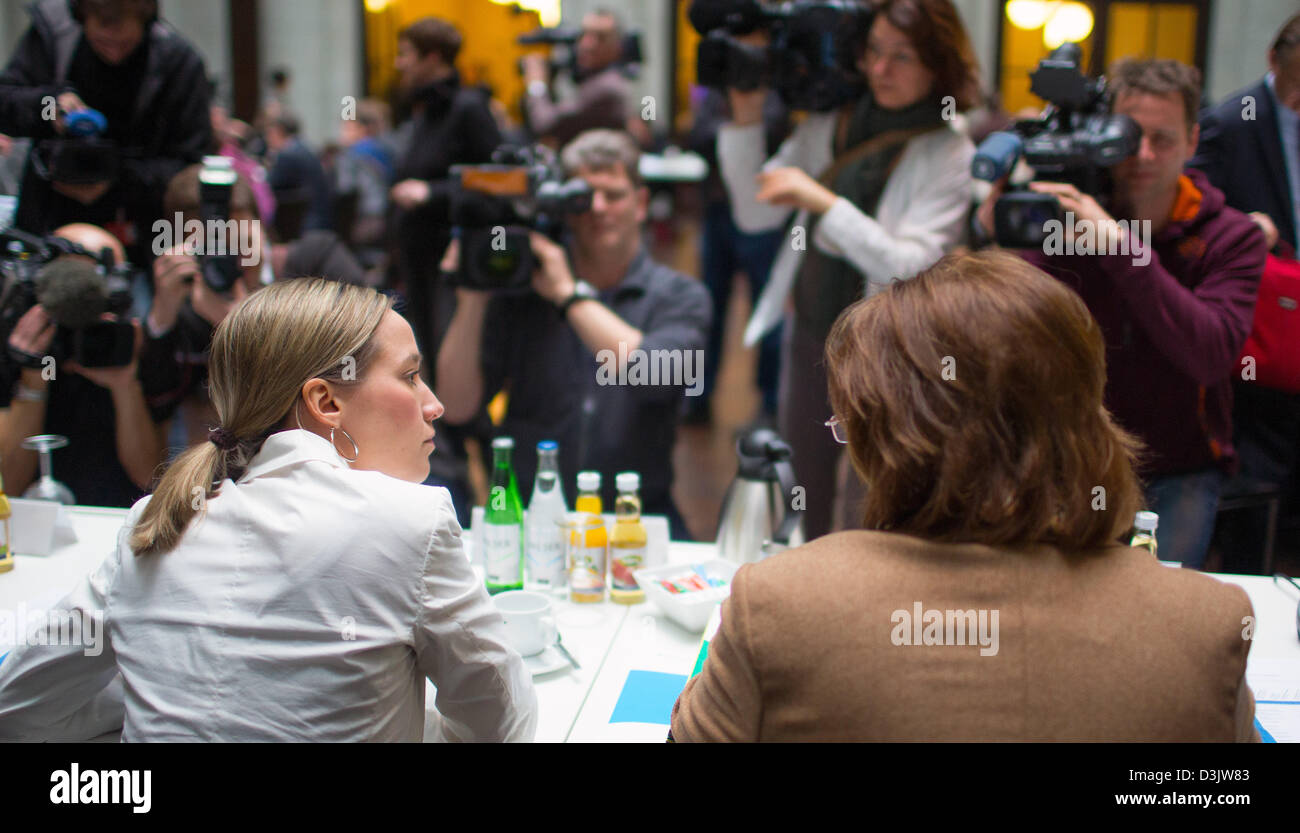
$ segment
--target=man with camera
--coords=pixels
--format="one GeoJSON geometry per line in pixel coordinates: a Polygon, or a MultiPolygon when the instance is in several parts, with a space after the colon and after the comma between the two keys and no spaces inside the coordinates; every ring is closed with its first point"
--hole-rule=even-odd
{"type": "Polygon", "coordinates": [[[205,68],[197,51],[172,28],[158,19],[158,0],[40,0],[31,7],[31,24],[0,78],[0,132],[35,139],[25,169],[16,226],[36,234],[73,221],[91,222],[111,229],[128,244],[135,262],[147,262],[147,247],[133,245],[145,241],[149,224],[160,215],[159,197],[171,176],[186,164],[199,159],[211,141],[205,68]]]}
{"type": "MultiPolygon", "coordinates": [[[[101,313],[102,324],[84,323],[74,335],[65,320],[83,312],[77,308],[103,298],[106,284],[94,261],[85,255],[66,253],[48,262],[36,278],[38,302],[20,316],[8,337],[7,350],[22,366],[18,382],[0,393],[0,451],[5,489],[18,495],[36,478],[37,452],[21,448],[23,439],[32,435],[56,434],[68,437],[68,447],[52,455],[53,475],[68,487],[79,504],[128,507],[148,490],[163,456],[162,417],[147,406],[145,386],[139,374],[141,335],[138,321],[124,327],[118,314],[101,313]],[[120,331],[112,338],[91,338],[86,334],[90,331],[120,331]]],[[[122,244],[102,229],[82,223],[59,228],[54,235],[95,254],[109,248],[116,265],[125,262],[122,244]]],[[[6,291],[6,303],[15,296],[6,291]]]]}
{"type": "MultiPolygon", "coordinates": [[[[1200,77],[1196,69],[1170,60],[1120,61],[1109,77],[1114,113],[1130,117],[1142,129],[1138,151],[1115,166],[1113,194],[1093,195],[1067,183],[1033,182],[1032,191],[1057,197],[1077,246],[1074,251],[1022,250],[1022,256],[1077,290],[1100,325],[1106,342],[1108,373],[1106,403],[1122,427],[1139,437],[1147,451],[1142,459],[1147,503],[1160,517],[1160,558],[1199,568],[1204,563],[1223,481],[1237,465],[1232,440],[1232,382],[1241,348],[1250,328],[1256,292],[1266,252],[1263,234],[1249,217],[1225,205],[1223,194],[1198,170],[1183,168],[1197,148],[1200,77]],[[1102,207],[1099,199],[1108,199],[1113,212],[1102,207]]],[[[1000,183],[978,211],[984,232],[993,234],[994,205],[1002,190],[1000,183]]]]}
{"type": "Polygon", "coordinates": [[[560,101],[552,101],[547,57],[531,53],[522,60],[526,88],[525,106],[529,128],[535,137],[553,147],[563,147],[578,134],[590,129],[602,128],[629,131],[643,147],[649,142],[649,132],[632,107],[632,89],[620,65],[624,47],[624,36],[617,16],[609,10],[595,10],[584,16],[581,34],[576,43],[574,77],[575,87],[572,96],[560,101]]]}
{"type": "Polygon", "coordinates": [[[214,330],[240,300],[276,279],[310,275],[357,283],[365,279],[362,267],[332,232],[315,230],[290,244],[270,246],[263,232],[255,196],[246,180],[236,174],[223,157],[207,157],[204,164],[186,167],[169,182],[164,198],[167,218],[156,224],[153,303],[145,320],[146,337],[142,358],[142,375],[151,391],[150,404],[160,416],[171,417],[187,399],[194,409],[185,414],[187,442],[203,440],[212,421],[206,396],[197,397],[207,376],[208,350],[214,330]]]}
{"type": "MultiPolygon", "coordinates": [[[[457,308],[437,359],[439,393],[447,407],[445,421],[453,424],[471,419],[502,387],[509,390],[507,413],[499,431],[514,438],[519,451],[513,460],[523,492],[530,491],[537,463],[531,449],[543,438],[559,441],[561,473],[570,485],[579,470],[601,470],[607,507],[613,505],[614,474],[625,469],[641,472],[643,511],[668,515],[675,538],[687,532],[671,500],[672,454],[679,405],[690,378],[636,380],[628,364],[653,355],[691,362],[702,373],[698,356],[706,342],[711,311],[708,294],[695,280],[651,261],[642,245],[641,232],[647,211],[648,192],[639,175],[639,149],[628,134],[596,129],[580,135],[561,154],[566,174],[582,178],[593,191],[590,209],[570,219],[572,245],[567,248],[535,232],[529,237],[535,264],[529,294],[491,294],[462,287],[457,289],[457,308]]],[[[474,254],[453,245],[442,265],[452,271],[474,254]]]]}

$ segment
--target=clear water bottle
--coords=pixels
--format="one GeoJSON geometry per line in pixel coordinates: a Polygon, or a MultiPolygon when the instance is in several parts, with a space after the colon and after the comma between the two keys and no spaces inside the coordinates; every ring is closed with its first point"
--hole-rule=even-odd
{"type": "Polygon", "coordinates": [[[566,584],[565,550],[561,523],[565,517],[567,509],[558,466],[558,444],[553,441],[542,441],[537,444],[538,461],[535,480],[526,516],[526,582],[531,589],[562,592],[566,584]]]}

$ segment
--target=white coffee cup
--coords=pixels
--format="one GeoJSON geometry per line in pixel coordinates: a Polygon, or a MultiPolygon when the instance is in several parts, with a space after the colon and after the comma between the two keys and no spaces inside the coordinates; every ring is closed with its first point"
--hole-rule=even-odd
{"type": "Polygon", "coordinates": [[[539,654],[557,641],[557,631],[550,598],[542,594],[529,591],[516,590],[501,593],[493,597],[494,603],[505,620],[506,640],[523,657],[539,654]]]}

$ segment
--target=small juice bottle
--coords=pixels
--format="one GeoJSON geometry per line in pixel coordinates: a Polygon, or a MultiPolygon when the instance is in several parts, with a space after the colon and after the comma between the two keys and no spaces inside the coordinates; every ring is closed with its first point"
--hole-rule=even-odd
{"type": "Polygon", "coordinates": [[[603,506],[600,495],[601,477],[598,472],[587,471],[579,473],[577,478],[578,494],[575,504],[575,511],[594,520],[584,529],[571,531],[569,572],[570,600],[576,603],[603,602],[605,594],[608,536],[602,517],[603,506]]]}
{"type": "Polygon", "coordinates": [[[634,472],[621,472],[616,477],[617,496],[615,508],[616,522],[610,547],[610,595],[612,601],[623,604],[636,604],[644,601],[645,595],[636,582],[633,571],[644,565],[647,545],[647,534],[641,519],[641,503],[639,497],[639,475],[634,472]]]}
{"type": "Polygon", "coordinates": [[[1136,514],[1133,533],[1129,545],[1136,548],[1147,549],[1154,557],[1157,553],[1156,531],[1158,524],[1158,517],[1156,513],[1147,511],[1141,511],[1136,514]]]}
{"type": "Polygon", "coordinates": [[[0,573],[6,572],[13,569],[15,562],[13,553],[11,549],[10,524],[11,508],[3,487],[3,480],[0,478],[0,573]]]}

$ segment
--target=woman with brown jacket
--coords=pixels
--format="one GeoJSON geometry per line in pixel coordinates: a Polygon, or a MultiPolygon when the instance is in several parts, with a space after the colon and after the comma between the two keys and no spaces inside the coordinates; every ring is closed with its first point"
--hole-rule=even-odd
{"type": "Polygon", "coordinates": [[[865,484],[864,530],[833,534],[738,571],[702,672],[688,683],[672,713],[675,740],[995,740],[1208,741],[1256,740],[1253,696],[1245,681],[1251,603],[1241,589],[1192,571],[1168,569],[1148,552],[1121,545],[1143,500],[1132,466],[1137,444],[1104,410],[1105,356],[1101,332],[1081,300],[1070,289],[1010,254],[949,255],[915,278],[850,307],[835,323],[825,351],[833,416],[829,423],[865,484]]]}

